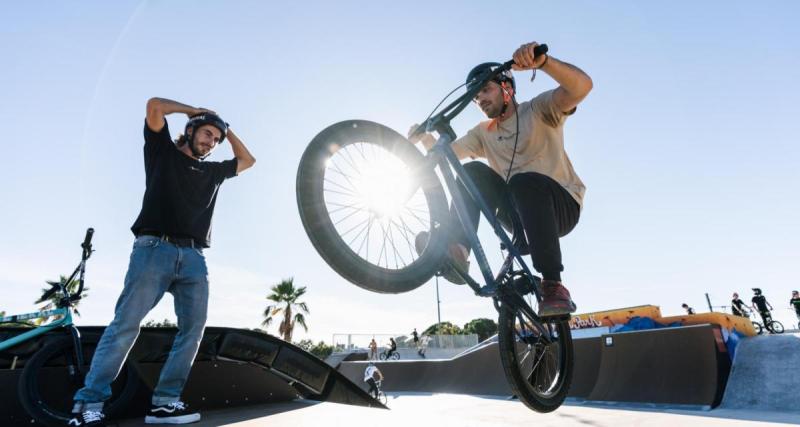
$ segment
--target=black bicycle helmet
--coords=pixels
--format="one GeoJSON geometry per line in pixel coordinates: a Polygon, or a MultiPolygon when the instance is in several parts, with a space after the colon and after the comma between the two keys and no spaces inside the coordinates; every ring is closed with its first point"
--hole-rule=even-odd
{"type": "Polygon", "coordinates": [[[760,288],[752,288],[752,290],[756,295],[760,295],[762,292],[760,288]]]}
{"type": "Polygon", "coordinates": [[[188,136],[189,134],[188,130],[192,128],[192,136],[199,127],[205,125],[211,125],[220,130],[221,134],[219,142],[220,144],[225,140],[228,124],[217,115],[215,114],[206,112],[190,117],[185,127],[184,134],[188,136]]]}
{"type": "MultiPolygon", "coordinates": [[[[468,74],[466,80],[467,90],[471,90],[477,82],[472,81],[474,80],[478,80],[486,75],[502,64],[495,62],[487,62],[475,66],[468,74]]],[[[506,82],[510,82],[512,88],[515,89],[515,81],[512,73],[510,70],[506,70],[493,78],[492,80],[499,84],[506,82]]]]}

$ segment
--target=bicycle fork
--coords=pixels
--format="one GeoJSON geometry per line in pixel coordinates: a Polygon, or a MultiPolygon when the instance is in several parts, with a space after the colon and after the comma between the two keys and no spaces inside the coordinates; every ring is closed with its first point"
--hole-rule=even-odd
{"type": "Polygon", "coordinates": [[[80,332],[74,325],[68,326],[73,343],[73,347],[75,364],[71,365],[67,363],[69,374],[71,378],[83,379],[82,371],[84,364],[84,360],[82,348],[80,332]]]}

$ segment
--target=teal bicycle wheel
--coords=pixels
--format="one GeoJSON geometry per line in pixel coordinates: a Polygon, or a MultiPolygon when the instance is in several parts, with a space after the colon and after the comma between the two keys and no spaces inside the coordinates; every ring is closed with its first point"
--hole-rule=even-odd
{"type": "MultiPolygon", "coordinates": [[[[46,426],[64,426],[70,420],[73,403],[72,398],[79,388],[83,386],[85,375],[88,371],[97,344],[97,340],[82,341],[84,363],[79,370],[72,335],[63,335],[52,340],[27,360],[19,381],[18,396],[23,407],[34,420],[46,426]]],[[[117,378],[112,384],[112,397],[106,402],[104,413],[109,417],[129,402],[135,393],[138,383],[138,376],[132,364],[126,362],[117,378]]]]}

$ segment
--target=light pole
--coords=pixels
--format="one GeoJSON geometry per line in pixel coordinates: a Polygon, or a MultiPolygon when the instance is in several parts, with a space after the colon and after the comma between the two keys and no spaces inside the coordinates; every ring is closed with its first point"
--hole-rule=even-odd
{"type": "Polygon", "coordinates": [[[440,303],[441,303],[439,293],[439,276],[437,275],[436,274],[435,279],[436,294],[437,306],[437,325],[442,323],[441,322],[441,318],[440,303]]]}

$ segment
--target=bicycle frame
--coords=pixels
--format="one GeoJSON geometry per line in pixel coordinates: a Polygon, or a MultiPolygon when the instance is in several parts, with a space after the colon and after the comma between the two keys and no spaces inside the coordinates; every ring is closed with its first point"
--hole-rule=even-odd
{"type": "Polygon", "coordinates": [[[61,291],[62,297],[59,302],[56,309],[10,316],[0,318],[0,323],[11,323],[40,318],[47,318],[53,316],[62,316],[61,318],[45,325],[39,326],[8,339],[0,342],[0,352],[59,328],[67,328],[72,337],[79,370],[83,363],[83,353],[80,338],[80,332],[74,325],[72,315],[71,303],[79,299],[84,287],[86,261],[92,254],[91,241],[94,230],[89,228],[83,243],[81,261],[70,276],[64,281],[57,284],[51,284],[52,288],[44,293],[40,300],[46,300],[57,291],[61,291]],[[77,275],[79,282],[77,293],[71,295],[66,285],[73,281],[77,275]]]}
{"type": "Polygon", "coordinates": [[[73,330],[77,333],[77,329],[73,326],[73,321],[70,308],[59,308],[52,310],[29,313],[0,318],[0,324],[5,323],[10,323],[39,318],[46,318],[52,316],[63,316],[62,318],[48,324],[40,326],[6,340],[0,342],[0,351],[6,350],[26,341],[47,333],[55,329],[63,327],[67,327],[73,330]]]}
{"type": "MultiPolygon", "coordinates": [[[[500,279],[511,269],[514,261],[518,262],[524,272],[530,276],[533,276],[530,270],[509,236],[502,227],[497,217],[480,194],[474,182],[469,176],[450,145],[453,140],[449,134],[445,133],[439,139],[425,158],[429,168],[433,164],[438,166],[447,187],[451,195],[456,214],[461,223],[470,246],[474,253],[486,285],[482,287],[469,276],[463,278],[467,283],[479,296],[494,296],[497,286],[501,283],[500,279]],[[461,180],[468,194],[477,204],[482,214],[491,226],[494,232],[509,253],[506,260],[497,275],[493,275],[488,259],[468,215],[464,197],[458,187],[456,177],[461,180]]],[[[534,289],[538,301],[539,297],[538,290],[534,289]]]]}

